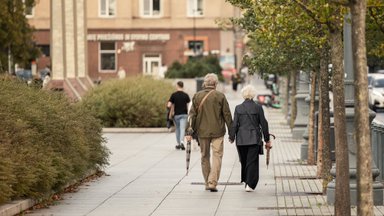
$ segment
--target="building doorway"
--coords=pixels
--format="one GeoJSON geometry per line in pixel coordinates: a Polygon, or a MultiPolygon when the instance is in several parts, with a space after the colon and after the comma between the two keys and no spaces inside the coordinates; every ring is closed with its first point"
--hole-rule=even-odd
{"type": "Polygon", "coordinates": [[[155,77],[159,77],[159,71],[161,64],[161,55],[159,54],[144,54],[143,59],[143,74],[145,75],[149,75],[155,77]]]}

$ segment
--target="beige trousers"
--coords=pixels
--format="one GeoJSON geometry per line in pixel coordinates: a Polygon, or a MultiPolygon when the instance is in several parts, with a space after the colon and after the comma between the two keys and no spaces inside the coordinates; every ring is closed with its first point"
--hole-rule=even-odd
{"type": "Polygon", "coordinates": [[[222,162],[223,152],[223,145],[224,137],[220,137],[216,138],[199,138],[200,145],[201,151],[201,161],[202,171],[206,186],[212,187],[216,187],[220,174],[222,162]],[[212,164],[211,166],[210,157],[210,150],[212,146],[212,164]]]}

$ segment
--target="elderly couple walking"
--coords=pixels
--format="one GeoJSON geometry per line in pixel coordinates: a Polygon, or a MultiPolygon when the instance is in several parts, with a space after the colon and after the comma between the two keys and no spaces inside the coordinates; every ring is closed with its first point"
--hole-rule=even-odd
{"type": "MultiPolygon", "coordinates": [[[[205,181],[205,189],[213,192],[217,192],[217,186],[220,175],[223,154],[224,136],[226,132],[226,125],[229,133],[229,143],[236,141],[236,145],[241,165],[241,182],[244,182],[246,191],[253,191],[258,183],[259,177],[259,154],[262,150],[262,136],[266,144],[266,148],[271,146],[269,135],[268,123],[264,115],[263,108],[252,100],[256,93],[254,87],[250,85],[246,86],[242,89],[242,94],[244,102],[236,106],[233,120],[227,99],[224,94],[216,90],[218,83],[218,78],[216,74],[209,73],[204,78],[203,89],[194,95],[192,101],[192,105],[189,112],[188,121],[186,129],[186,140],[191,142],[192,134],[196,133],[200,144],[202,173],[205,181]],[[212,151],[212,163],[211,160],[211,149],[212,151]]],[[[176,135],[179,143],[182,143],[183,137],[176,135]]],[[[179,130],[181,132],[182,126],[179,130]]]]}

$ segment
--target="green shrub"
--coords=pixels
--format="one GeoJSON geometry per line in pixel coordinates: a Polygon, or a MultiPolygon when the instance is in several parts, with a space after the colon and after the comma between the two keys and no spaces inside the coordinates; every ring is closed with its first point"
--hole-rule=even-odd
{"type": "Polygon", "coordinates": [[[108,164],[108,158],[109,152],[104,145],[104,140],[102,136],[102,128],[98,120],[93,117],[88,111],[78,104],[71,104],[65,96],[29,87],[24,83],[3,75],[0,79],[0,128],[0,203],[12,199],[26,197],[40,198],[54,191],[58,191],[69,183],[82,177],[91,170],[101,168],[108,164]]]}
{"type": "Polygon", "coordinates": [[[169,67],[165,75],[166,78],[190,78],[203,77],[207,74],[210,73],[214,73],[218,75],[220,81],[224,80],[221,73],[222,69],[220,66],[218,58],[214,56],[207,56],[205,57],[192,59],[190,60],[185,64],[184,65],[176,61],[169,67]]]}
{"type": "Polygon", "coordinates": [[[103,125],[106,127],[166,127],[166,104],[171,94],[174,90],[171,84],[161,80],[157,80],[147,77],[132,77],[122,80],[111,80],[104,83],[89,93],[83,100],[84,106],[93,111],[96,117],[101,120],[103,125]]]}

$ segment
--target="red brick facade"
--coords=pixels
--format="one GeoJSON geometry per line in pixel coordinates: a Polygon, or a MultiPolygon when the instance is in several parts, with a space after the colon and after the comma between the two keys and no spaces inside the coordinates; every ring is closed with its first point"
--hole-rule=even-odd
{"type": "MultiPolygon", "coordinates": [[[[188,41],[199,40],[204,42],[204,49],[205,54],[214,51],[220,51],[220,29],[198,29],[194,35],[192,29],[181,29],[159,30],[154,29],[148,30],[136,30],[88,30],[87,54],[88,58],[88,74],[92,80],[97,80],[98,78],[105,79],[113,78],[117,77],[117,71],[119,67],[123,67],[129,77],[143,73],[143,56],[146,54],[158,54],[161,58],[161,64],[169,67],[174,61],[178,61],[182,63],[186,62],[188,58],[188,41]],[[100,63],[99,44],[103,41],[115,42],[116,48],[116,69],[112,71],[100,71],[100,63]],[[163,40],[155,40],[157,39],[147,40],[142,38],[138,40],[131,38],[125,38],[114,40],[110,38],[106,40],[102,38],[94,39],[99,35],[110,35],[114,36],[129,35],[133,34],[140,35],[160,34],[169,36],[169,39],[163,40]],[[125,42],[134,42],[133,50],[124,50],[123,46],[125,42]]],[[[35,32],[35,38],[38,45],[49,45],[50,39],[49,31],[44,30],[35,32]]],[[[38,69],[45,68],[45,65],[50,64],[50,58],[43,56],[38,61],[38,69]]]]}

